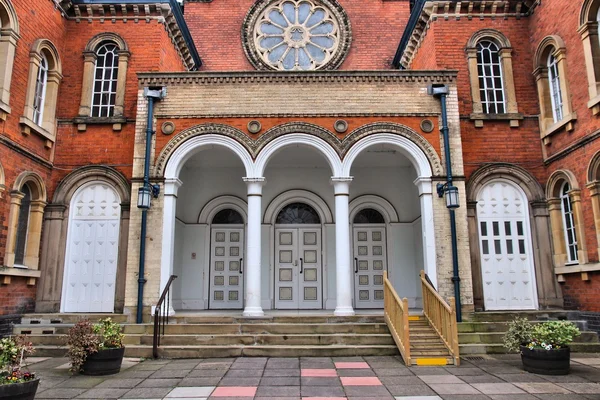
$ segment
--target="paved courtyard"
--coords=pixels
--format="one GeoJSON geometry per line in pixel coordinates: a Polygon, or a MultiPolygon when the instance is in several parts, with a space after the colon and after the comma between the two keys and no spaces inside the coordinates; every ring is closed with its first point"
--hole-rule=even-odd
{"type": "Polygon", "coordinates": [[[520,400],[553,399],[559,400],[600,399],[600,355],[576,354],[572,360],[572,373],[567,376],[544,376],[527,373],[522,370],[519,356],[486,356],[476,359],[463,360],[461,367],[405,367],[399,357],[250,358],[178,360],[151,360],[125,359],[122,372],[116,375],[105,377],[72,376],[68,370],[67,360],[63,358],[31,359],[30,370],[35,372],[42,378],[36,399],[167,399],[172,400],[217,399],[221,400],[234,399],[246,400],[255,399],[283,400],[306,399],[347,399],[458,400],[503,399],[520,400]]]}

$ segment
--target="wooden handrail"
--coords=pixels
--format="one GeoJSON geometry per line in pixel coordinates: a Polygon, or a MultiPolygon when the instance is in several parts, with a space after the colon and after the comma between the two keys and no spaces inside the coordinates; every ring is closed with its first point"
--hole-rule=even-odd
{"type": "Polygon", "coordinates": [[[454,296],[449,299],[450,305],[446,302],[429,282],[424,271],[421,271],[420,275],[421,279],[423,302],[423,312],[430,324],[440,337],[444,344],[448,349],[454,360],[454,364],[458,366],[460,361],[456,315],[456,304],[454,296]]]}
{"type": "Polygon", "coordinates": [[[384,271],[384,310],[385,320],[400,352],[404,361],[407,366],[411,365],[410,345],[409,324],[409,311],[407,297],[401,300],[397,294],[388,278],[387,271],[384,271]]]}
{"type": "Polygon", "coordinates": [[[172,283],[177,277],[176,275],[171,275],[156,305],[154,315],[153,344],[153,357],[158,359],[158,348],[160,345],[160,338],[164,335],[165,327],[169,322],[170,294],[170,290],[172,283]]]}

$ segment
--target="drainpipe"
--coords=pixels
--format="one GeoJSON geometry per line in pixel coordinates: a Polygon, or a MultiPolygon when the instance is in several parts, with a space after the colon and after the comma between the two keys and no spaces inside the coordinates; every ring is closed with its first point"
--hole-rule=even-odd
{"type": "MultiPolygon", "coordinates": [[[[153,90],[150,88],[144,88],[144,94],[148,102],[146,136],[146,144],[144,170],[143,187],[151,189],[154,197],[157,198],[159,189],[158,185],[150,185],[150,158],[152,143],[152,136],[155,132],[153,130],[154,103],[166,97],[166,88],[160,88],[153,90]]],[[[138,294],[136,322],[140,325],[143,321],[143,298],[144,286],[147,281],[145,278],[145,259],[146,245],[147,223],[147,215],[150,204],[149,201],[147,205],[142,207],[138,198],[138,208],[142,208],[142,213],[140,239],[140,247],[138,277],[138,294]]]]}
{"type": "MultiPolygon", "coordinates": [[[[447,97],[449,90],[448,85],[434,85],[428,86],[428,94],[440,99],[442,116],[442,124],[441,131],[443,135],[444,143],[447,177],[446,185],[438,184],[438,192],[441,196],[447,188],[453,188],[453,180],[451,162],[451,153],[449,137],[449,131],[447,113],[447,97]]],[[[462,316],[460,292],[460,283],[458,257],[456,223],[455,208],[459,206],[457,203],[455,207],[448,207],[450,216],[452,257],[453,267],[453,276],[451,279],[454,285],[454,292],[456,303],[456,316],[457,322],[462,322],[462,316]]]]}

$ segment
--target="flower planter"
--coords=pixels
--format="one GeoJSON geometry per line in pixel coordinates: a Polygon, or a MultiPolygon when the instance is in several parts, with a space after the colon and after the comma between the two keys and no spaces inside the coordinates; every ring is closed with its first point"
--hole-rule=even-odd
{"type": "Polygon", "coordinates": [[[520,346],[522,362],[525,370],[532,373],[547,375],[568,375],[570,368],[570,348],[566,347],[561,349],[554,350],[536,349],[530,349],[527,347],[522,345],[520,346]]]}
{"type": "Polygon", "coordinates": [[[21,383],[16,383],[0,385],[0,400],[33,400],[35,397],[39,382],[39,379],[35,379],[33,380],[21,383]]]}
{"type": "Polygon", "coordinates": [[[81,373],[85,375],[90,375],[94,376],[115,374],[120,371],[125,349],[124,347],[122,348],[101,350],[93,354],[88,354],[86,360],[83,364],[81,373]]]}

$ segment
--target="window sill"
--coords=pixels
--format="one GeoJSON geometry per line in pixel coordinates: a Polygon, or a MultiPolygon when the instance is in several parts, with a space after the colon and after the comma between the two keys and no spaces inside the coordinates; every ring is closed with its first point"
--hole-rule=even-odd
{"type": "Polygon", "coordinates": [[[564,275],[579,273],[581,274],[581,279],[585,281],[589,281],[590,279],[588,273],[591,272],[596,272],[600,271],[600,263],[590,263],[586,264],[577,264],[561,267],[555,267],[555,273],[557,276],[559,282],[565,282],[564,275]]]}
{"type": "Polygon", "coordinates": [[[490,114],[479,113],[472,113],[469,118],[475,123],[475,127],[480,128],[484,126],[484,121],[510,121],[510,127],[518,128],[520,124],[519,121],[524,119],[523,114],[517,113],[490,114]]]}
{"type": "Polygon", "coordinates": [[[5,121],[6,121],[8,114],[12,113],[11,112],[11,109],[9,105],[4,103],[5,102],[0,101],[0,120],[5,121]]]}
{"type": "Polygon", "coordinates": [[[595,117],[596,116],[600,114],[600,94],[597,95],[597,96],[593,98],[588,101],[588,108],[592,109],[592,113],[595,117]]]}
{"type": "Polygon", "coordinates": [[[542,130],[541,137],[545,145],[549,145],[551,142],[550,136],[564,129],[569,132],[574,130],[574,123],[577,119],[576,113],[572,113],[564,116],[562,120],[551,125],[547,128],[542,130]]]}
{"type": "Polygon", "coordinates": [[[40,126],[28,118],[23,116],[20,119],[21,128],[22,135],[29,136],[33,132],[45,139],[46,139],[45,147],[49,149],[53,147],[55,140],[55,135],[40,126]]]}
{"type": "Polygon", "coordinates": [[[87,130],[87,125],[107,125],[112,124],[114,131],[121,131],[123,125],[127,123],[127,119],[123,116],[105,117],[87,117],[81,116],[73,119],[73,123],[77,124],[78,131],[83,132],[87,130]]]}
{"type": "Polygon", "coordinates": [[[31,286],[35,285],[36,281],[41,275],[41,271],[37,270],[32,270],[27,268],[5,267],[0,267],[0,284],[7,285],[11,283],[11,277],[27,277],[27,285],[31,286]]]}

